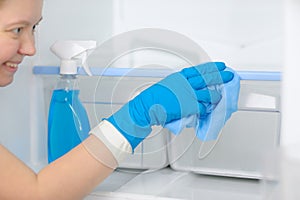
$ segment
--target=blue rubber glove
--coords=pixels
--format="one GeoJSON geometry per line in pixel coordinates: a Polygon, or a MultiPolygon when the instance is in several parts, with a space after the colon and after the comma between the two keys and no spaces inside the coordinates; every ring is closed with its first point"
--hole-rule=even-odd
{"type": "Polygon", "coordinates": [[[226,67],[224,63],[220,62],[211,62],[188,68],[186,68],[179,72],[173,73],[157,83],[146,89],[133,99],[127,103],[118,111],[107,119],[114,127],[118,129],[129,142],[134,150],[138,144],[146,138],[150,134],[152,130],[151,126],[156,125],[163,125],[190,115],[199,114],[201,118],[207,116],[213,109],[221,99],[221,94],[211,86],[226,83],[233,79],[233,72],[223,71],[226,67]]]}

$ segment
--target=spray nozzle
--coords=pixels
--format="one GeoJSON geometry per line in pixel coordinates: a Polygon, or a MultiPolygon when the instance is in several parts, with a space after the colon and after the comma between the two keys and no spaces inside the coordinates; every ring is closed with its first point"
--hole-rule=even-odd
{"type": "Polygon", "coordinates": [[[60,75],[61,74],[77,74],[77,67],[76,60],[81,60],[81,64],[87,74],[91,76],[92,75],[90,70],[87,64],[87,59],[88,57],[96,47],[97,44],[96,41],[89,40],[85,41],[69,40],[65,41],[58,41],[53,44],[50,49],[57,56],[61,59],[60,75]]]}

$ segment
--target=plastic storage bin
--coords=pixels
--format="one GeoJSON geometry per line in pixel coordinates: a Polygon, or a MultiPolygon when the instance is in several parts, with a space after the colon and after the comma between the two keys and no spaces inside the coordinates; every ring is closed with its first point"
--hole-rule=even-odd
{"type": "MultiPolygon", "coordinates": [[[[155,127],[150,136],[136,149],[135,153],[126,160],[120,166],[121,168],[142,169],[158,169],[170,165],[174,170],[189,171],[197,173],[215,175],[251,178],[261,178],[262,165],[265,153],[275,148],[279,145],[280,124],[280,73],[246,72],[238,72],[242,79],[238,111],[233,114],[222,130],[218,141],[208,155],[200,155],[199,150],[202,144],[195,136],[193,129],[186,129],[180,134],[176,136],[159,127],[155,127]]],[[[80,97],[86,108],[90,119],[91,127],[97,125],[101,119],[109,116],[140,91],[157,81],[166,75],[165,71],[148,70],[129,75],[125,69],[113,69],[114,71],[98,76],[92,77],[80,76],[80,88],[81,92],[80,97]]],[[[46,105],[46,110],[48,110],[48,102],[51,96],[50,92],[55,85],[55,78],[49,75],[49,72],[43,72],[44,67],[36,67],[35,74],[46,74],[43,78],[44,82],[46,105]]],[[[53,68],[46,67],[46,71],[53,68]]],[[[57,74],[55,70],[50,73],[57,74]]]]}
{"type": "MultiPolygon", "coordinates": [[[[134,74],[126,73],[131,69],[113,69],[106,71],[103,75],[101,69],[92,72],[94,74],[104,76],[94,76],[90,77],[86,76],[79,76],[80,98],[87,111],[89,118],[91,127],[95,126],[104,118],[108,117],[142,90],[161,79],[168,72],[164,70],[160,71],[150,70],[134,71],[134,74]]],[[[169,164],[167,156],[167,145],[168,131],[160,127],[154,127],[152,132],[136,149],[134,153],[120,164],[119,168],[142,169],[150,169],[154,170],[162,168],[169,164]]],[[[42,75],[45,95],[45,102],[46,117],[49,108],[49,104],[52,90],[55,86],[58,73],[58,68],[49,66],[36,66],[33,73],[42,75]]]]}
{"type": "MultiPolygon", "coordinates": [[[[92,95],[82,93],[83,100],[87,109],[92,126],[97,125],[102,118],[108,117],[120,108],[124,104],[126,103],[143,89],[147,87],[151,84],[158,81],[158,78],[143,77],[120,77],[104,76],[100,78],[95,78],[82,82],[82,88],[89,88],[94,85],[94,94],[92,95]]],[[[120,164],[119,168],[154,169],[164,168],[168,163],[166,142],[167,144],[168,131],[159,127],[154,127],[152,132],[136,149],[132,155],[120,164]]]]}
{"type": "Polygon", "coordinates": [[[280,113],[280,83],[279,78],[258,74],[253,74],[251,78],[258,80],[242,80],[239,101],[238,111],[232,115],[219,135],[218,141],[206,142],[205,144],[196,138],[193,129],[186,129],[178,136],[171,135],[170,145],[168,145],[168,153],[171,167],[176,170],[192,171],[196,173],[214,175],[249,178],[261,178],[264,159],[265,154],[279,145],[280,123],[281,114],[280,113]],[[200,154],[200,149],[206,146],[210,146],[215,145],[211,151],[207,150],[207,154],[200,154]],[[267,80],[272,81],[261,81],[258,79],[267,80]],[[262,77],[257,77],[259,75],[262,77]]]}

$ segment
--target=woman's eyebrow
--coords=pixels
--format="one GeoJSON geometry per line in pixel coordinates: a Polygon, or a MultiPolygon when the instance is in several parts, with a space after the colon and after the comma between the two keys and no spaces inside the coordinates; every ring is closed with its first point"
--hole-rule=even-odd
{"type": "Polygon", "coordinates": [[[39,24],[43,19],[43,17],[41,17],[37,22],[36,24],[39,24]]]}
{"type": "MultiPolygon", "coordinates": [[[[11,23],[10,23],[6,26],[12,26],[20,24],[29,25],[30,23],[26,20],[21,20],[11,23]]],[[[42,21],[43,17],[42,17],[33,25],[36,25],[40,23],[42,21]]]]}

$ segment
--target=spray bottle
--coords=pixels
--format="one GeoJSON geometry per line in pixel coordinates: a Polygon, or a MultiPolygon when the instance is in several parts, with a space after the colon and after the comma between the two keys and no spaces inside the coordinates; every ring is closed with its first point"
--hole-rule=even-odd
{"type": "Polygon", "coordinates": [[[60,76],[56,87],[53,91],[49,109],[48,124],[48,162],[50,163],[63,155],[79,144],[83,140],[88,137],[88,133],[90,130],[90,125],[86,111],[79,98],[79,92],[77,76],[77,61],[81,59],[81,64],[88,75],[92,75],[87,65],[86,60],[88,56],[96,47],[96,41],[58,41],[51,46],[51,51],[61,59],[60,72],[60,76]]]}

